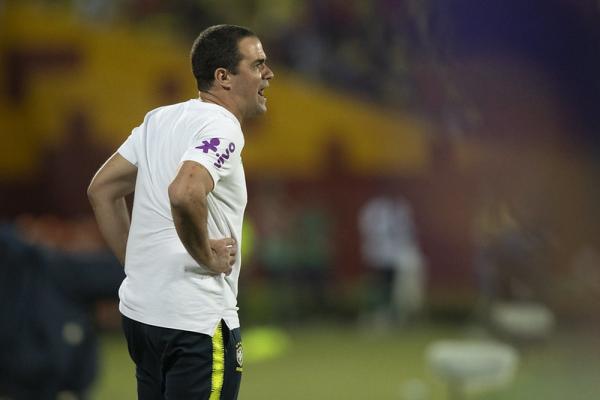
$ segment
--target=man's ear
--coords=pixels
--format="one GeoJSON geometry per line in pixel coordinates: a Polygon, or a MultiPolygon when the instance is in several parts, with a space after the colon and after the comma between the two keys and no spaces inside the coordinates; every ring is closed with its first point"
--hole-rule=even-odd
{"type": "Polygon", "coordinates": [[[231,74],[227,69],[220,67],[215,70],[214,75],[214,79],[216,84],[217,84],[228,91],[231,87],[231,74]]]}

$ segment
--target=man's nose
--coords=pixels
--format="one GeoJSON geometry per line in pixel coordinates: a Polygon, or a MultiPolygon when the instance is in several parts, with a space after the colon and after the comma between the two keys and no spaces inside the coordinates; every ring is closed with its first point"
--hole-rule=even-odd
{"type": "Polygon", "coordinates": [[[265,64],[265,72],[263,75],[263,79],[268,80],[272,79],[274,77],[274,73],[273,72],[269,66],[265,64]]]}

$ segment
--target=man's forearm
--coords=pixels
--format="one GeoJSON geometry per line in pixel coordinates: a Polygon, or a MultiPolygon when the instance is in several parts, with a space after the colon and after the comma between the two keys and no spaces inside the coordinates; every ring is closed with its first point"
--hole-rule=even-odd
{"type": "Polygon", "coordinates": [[[130,225],[130,219],[126,202],[124,196],[114,200],[106,199],[96,199],[91,201],[92,207],[101,233],[107,244],[122,265],[124,265],[126,248],[130,225]]]}
{"type": "Polygon", "coordinates": [[[231,273],[237,251],[234,238],[209,238],[207,224],[208,214],[207,197],[214,187],[214,183],[208,171],[200,164],[193,161],[184,161],[181,166],[175,178],[169,186],[168,192],[174,224],[179,238],[187,251],[196,262],[216,274],[231,273]]]}
{"type": "Polygon", "coordinates": [[[208,238],[207,221],[208,211],[205,197],[201,196],[194,196],[188,193],[179,199],[171,199],[171,209],[175,227],[181,241],[188,252],[198,263],[210,269],[210,261],[212,254],[208,238]]]}

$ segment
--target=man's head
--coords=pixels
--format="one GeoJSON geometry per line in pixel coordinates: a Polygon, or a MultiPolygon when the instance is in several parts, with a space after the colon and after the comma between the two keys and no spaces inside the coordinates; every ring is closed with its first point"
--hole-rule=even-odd
{"type": "Polygon", "coordinates": [[[266,57],[260,41],[256,35],[247,28],[231,25],[216,25],[208,28],[202,32],[194,42],[191,53],[192,68],[200,92],[210,94],[233,109],[234,113],[242,118],[249,117],[264,113],[266,109],[266,99],[263,95],[263,91],[268,85],[268,81],[273,77],[273,73],[266,64],[266,57]]]}

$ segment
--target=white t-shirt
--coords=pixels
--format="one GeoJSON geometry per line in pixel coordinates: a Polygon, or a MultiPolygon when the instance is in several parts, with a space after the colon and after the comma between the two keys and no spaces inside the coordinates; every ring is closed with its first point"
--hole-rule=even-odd
{"type": "Polygon", "coordinates": [[[238,280],[240,269],[240,252],[230,275],[214,275],[193,259],[185,249],[177,234],[171,214],[168,188],[183,161],[190,160],[200,163],[208,170],[214,181],[214,189],[207,197],[209,239],[233,237],[241,249],[243,215],[247,199],[246,185],[241,156],[244,140],[239,122],[232,113],[220,106],[193,99],[186,102],[159,108],[148,113],[140,126],[135,128],[117,152],[138,168],[131,224],[126,251],[125,268],[126,277],[119,290],[121,313],[127,317],[146,324],[213,335],[219,321],[223,319],[231,330],[239,327],[237,302],[238,280]]]}

